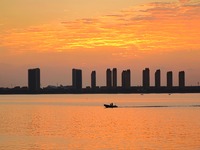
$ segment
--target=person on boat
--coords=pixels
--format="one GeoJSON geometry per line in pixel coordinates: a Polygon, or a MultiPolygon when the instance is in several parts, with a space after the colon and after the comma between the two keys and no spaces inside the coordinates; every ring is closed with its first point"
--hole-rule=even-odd
{"type": "Polygon", "coordinates": [[[110,103],[110,106],[113,106],[113,103],[110,103]]]}

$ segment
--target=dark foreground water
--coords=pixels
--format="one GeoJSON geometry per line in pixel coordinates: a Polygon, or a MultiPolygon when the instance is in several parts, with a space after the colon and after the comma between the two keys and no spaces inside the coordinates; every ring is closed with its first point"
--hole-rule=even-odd
{"type": "Polygon", "coordinates": [[[70,149],[75,150],[115,150],[119,149],[124,150],[156,149],[179,150],[181,149],[196,150],[200,149],[200,94],[174,94],[170,95],[164,94],[150,94],[140,95],[135,94],[124,95],[118,94],[116,95],[14,95],[0,96],[0,149],[5,150],[34,150],[38,149],[47,150],[66,150],[70,149]],[[117,103],[120,108],[112,109],[105,109],[103,106],[104,103],[110,103],[112,102],[117,103]]]}

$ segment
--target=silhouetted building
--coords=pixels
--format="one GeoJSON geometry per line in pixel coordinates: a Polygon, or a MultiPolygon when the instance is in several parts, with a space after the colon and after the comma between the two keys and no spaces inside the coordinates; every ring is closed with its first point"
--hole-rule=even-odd
{"type": "Polygon", "coordinates": [[[131,75],[130,70],[124,70],[122,73],[122,88],[130,88],[131,84],[131,75]]]}
{"type": "Polygon", "coordinates": [[[113,85],[111,86],[116,87],[117,87],[117,69],[115,68],[113,68],[112,73],[112,77],[113,85]]]}
{"type": "Polygon", "coordinates": [[[145,68],[145,70],[143,70],[143,87],[145,87],[146,88],[150,86],[150,72],[149,68],[145,68]]]}
{"type": "Polygon", "coordinates": [[[29,69],[28,72],[28,87],[30,91],[36,91],[40,90],[40,69],[38,68],[34,68],[36,69],[29,69]]]}
{"type": "Polygon", "coordinates": [[[173,85],[173,75],[172,71],[168,71],[170,72],[167,72],[167,87],[172,87],[173,85]]]}
{"type": "Polygon", "coordinates": [[[185,72],[184,71],[180,71],[179,74],[179,87],[184,87],[185,85],[185,72]]]}
{"type": "Polygon", "coordinates": [[[112,85],[112,74],[110,69],[107,69],[106,74],[106,85],[107,87],[111,87],[112,85]]]}
{"type": "Polygon", "coordinates": [[[158,70],[156,70],[155,75],[155,87],[160,87],[161,85],[161,74],[160,76],[161,72],[160,69],[158,70]]]}
{"type": "Polygon", "coordinates": [[[96,71],[92,71],[91,76],[91,87],[94,88],[96,87],[96,71]]]}
{"type": "Polygon", "coordinates": [[[82,89],[82,70],[78,69],[72,69],[72,83],[73,85],[72,86],[76,89],[82,89]]]}

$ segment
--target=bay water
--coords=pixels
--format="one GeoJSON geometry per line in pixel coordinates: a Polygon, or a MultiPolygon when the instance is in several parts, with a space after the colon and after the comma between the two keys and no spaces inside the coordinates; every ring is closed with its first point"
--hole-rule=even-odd
{"type": "Polygon", "coordinates": [[[196,150],[200,149],[200,94],[142,94],[87,94],[73,95],[68,94],[64,95],[0,95],[0,150],[35,150],[39,149],[46,150],[91,150],[128,150],[153,149],[179,150],[181,149],[196,150]],[[108,104],[113,103],[118,104],[119,108],[104,108],[103,104],[108,104]]]}

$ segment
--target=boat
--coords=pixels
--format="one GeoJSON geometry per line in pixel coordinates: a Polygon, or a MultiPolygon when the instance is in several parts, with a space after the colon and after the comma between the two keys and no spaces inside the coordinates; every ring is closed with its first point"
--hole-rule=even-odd
{"type": "Polygon", "coordinates": [[[105,108],[117,108],[118,106],[113,104],[113,103],[109,104],[104,104],[105,108]]]}

